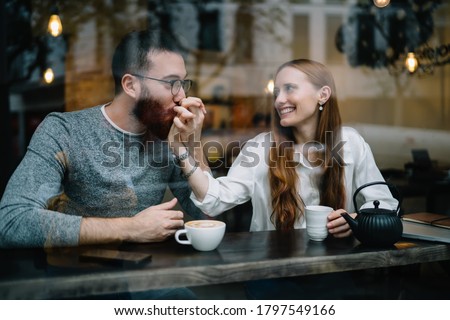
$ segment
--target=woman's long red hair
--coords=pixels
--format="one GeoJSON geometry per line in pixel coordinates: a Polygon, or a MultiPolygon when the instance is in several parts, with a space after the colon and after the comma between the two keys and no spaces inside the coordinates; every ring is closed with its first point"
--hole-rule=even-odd
{"type": "MultiPolygon", "coordinates": [[[[343,155],[336,157],[332,153],[333,147],[340,141],[341,121],[336,94],[336,90],[333,78],[329,70],[320,63],[306,59],[297,59],[285,63],[278,68],[277,74],[286,67],[292,67],[298,69],[306,75],[309,82],[319,89],[327,85],[331,90],[331,95],[324,105],[319,117],[315,140],[325,147],[324,153],[320,156],[322,160],[322,172],[319,184],[320,204],[330,206],[336,209],[345,207],[346,194],[344,180],[343,155]]],[[[297,185],[302,186],[295,168],[298,164],[294,162],[294,145],[296,141],[292,127],[281,127],[279,114],[273,108],[272,117],[272,130],[275,140],[269,154],[269,178],[273,211],[270,219],[278,230],[292,230],[296,221],[304,213],[304,205],[308,203],[308,199],[301,199],[297,185]]]]}

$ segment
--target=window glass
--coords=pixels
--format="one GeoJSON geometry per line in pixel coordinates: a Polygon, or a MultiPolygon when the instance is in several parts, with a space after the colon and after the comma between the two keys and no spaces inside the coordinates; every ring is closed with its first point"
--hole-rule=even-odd
{"type": "Polygon", "coordinates": [[[294,15],[293,20],[293,33],[292,50],[293,58],[309,58],[309,17],[306,15],[294,15]]]}
{"type": "Polygon", "coordinates": [[[343,20],[341,16],[332,15],[328,15],[326,21],[326,59],[327,63],[332,64],[341,64],[344,60],[342,53],[337,50],[336,43],[336,37],[340,27],[342,26],[343,20]]]}

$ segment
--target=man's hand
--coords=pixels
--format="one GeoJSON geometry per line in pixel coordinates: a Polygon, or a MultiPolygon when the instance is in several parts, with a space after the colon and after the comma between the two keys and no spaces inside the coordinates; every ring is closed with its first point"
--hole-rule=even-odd
{"type": "Polygon", "coordinates": [[[128,231],[127,241],[136,242],[157,242],[162,241],[174,235],[177,230],[183,227],[184,224],[183,219],[184,214],[180,211],[174,210],[171,209],[177,204],[177,199],[175,198],[170,201],[160,204],[161,205],[152,206],[140,212],[134,217],[130,218],[130,222],[128,225],[129,230],[128,231]]]}
{"type": "Polygon", "coordinates": [[[194,143],[200,141],[202,127],[206,112],[205,107],[201,99],[194,97],[188,97],[180,101],[180,106],[174,107],[174,111],[178,113],[174,119],[173,124],[168,137],[169,141],[173,147],[179,146],[180,144],[189,145],[195,147],[194,143]]]}
{"type": "Polygon", "coordinates": [[[113,243],[125,241],[142,243],[147,242],[155,242],[162,241],[173,235],[177,229],[182,228],[184,224],[183,219],[183,212],[171,209],[178,203],[176,197],[170,201],[147,208],[132,217],[109,218],[89,217],[84,217],[81,221],[79,244],[81,245],[90,244],[113,243]]]}
{"type": "MultiPolygon", "coordinates": [[[[328,232],[337,238],[342,238],[350,236],[352,234],[352,230],[351,230],[349,225],[341,215],[341,213],[346,212],[344,209],[340,209],[333,211],[329,214],[328,218],[327,229],[328,227],[328,232]]],[[[354,218],[356,217],[356,213],[349,214],[354,218]]]]}

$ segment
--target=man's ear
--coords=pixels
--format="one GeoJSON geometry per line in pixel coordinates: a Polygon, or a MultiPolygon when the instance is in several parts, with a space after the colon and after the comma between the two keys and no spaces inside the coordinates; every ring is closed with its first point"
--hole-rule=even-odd
{"type": "Polygon", "coordinates": [[[331,88],[328,86],[323,86],[319,91],[319,103],[324,104],[327,102],[331,95],[331,88]]]}
{"type": "Polygon", "coordinates": [[[122,77],[121,84],[124,92],[128,95],[133,98],[137,98],[139,95],[140,86],[139,86],[138,82],[135,77],[129,74],[126,74],[122,77]]]}

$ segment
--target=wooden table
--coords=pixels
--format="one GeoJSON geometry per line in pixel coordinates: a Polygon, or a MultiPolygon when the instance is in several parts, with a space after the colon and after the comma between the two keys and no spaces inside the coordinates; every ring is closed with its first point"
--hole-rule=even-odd
{"type": "Polygon", "coordinates": [[[0,299],[24,299],[77,298],[90,295],[173,287],[204,285],[237,282],[258,279],[294,276],[405,265],[435,261],[450,260],[450,245],[430,242],[403,240],[389,248],[368,248],[361,246],[357,240],[351,239],[338,240],[332,239],[317,243],[308,240],[305,230],[296,230],[289,232],[257,232],[227,233],[218,249],[210,252],[198,252],[189,246],[177,244],[173,239],[160,243],[146,244],[123,244],[119,246],[95,246],[99,248],[138,252],[147,252],[152,254],[152,261],[139,265],[111,265],[80,261],[79,257],[82,252],[93,247],[49,249],[26,249],[0,250],[0,299]]]}

